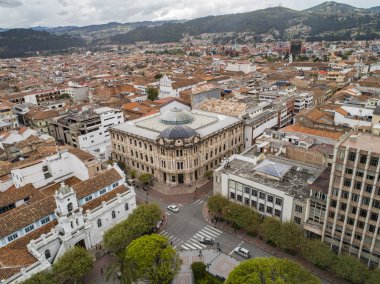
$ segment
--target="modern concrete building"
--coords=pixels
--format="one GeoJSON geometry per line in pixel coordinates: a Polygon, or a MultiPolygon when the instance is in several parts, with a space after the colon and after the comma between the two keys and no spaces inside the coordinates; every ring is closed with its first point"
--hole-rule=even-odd
{"type": "Polygon", "coordinates": [[[379,161],[380,157],[380,137],[370,134],[360,132],[356,134],[346,134],[335,147],[327,201],[327,211],[323,228],[322,238],[325,242],[330,243],[333,249],[339,253],[345,251],[354,256],[358,257],[370,266],[378,266],[380,263],[380,220],[379,216],[380,212],[380,200],[379,179],[380,165],[379,161]]]}
{"type": "Polygon", "coordinates": [[[175,102],[162,108],[160,112],[115,126],[111,130],[112,135],[113,159],[124,162],[129,167],[136,170],[140,173],[151,173],[158,181],[173,185],[185,183],[189,185],[204,177],[205,173],[218,166],[224,157],[228,157],[243,150],[243,122],[237,118],[193,109],[190,112],[189,107],[175,102]]]}

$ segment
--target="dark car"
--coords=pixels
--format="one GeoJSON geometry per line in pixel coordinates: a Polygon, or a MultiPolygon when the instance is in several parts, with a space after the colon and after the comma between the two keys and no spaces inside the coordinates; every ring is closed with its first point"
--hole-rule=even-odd
{"type": "Polygon", "coordinates": [[[203,244],[210,244],[210,245],[214,244],[214,240],[212,238],[206,237],[204,237],[200,239],[199,242],[203,244]]]}
{"type": "Polygon", "coordinates": [[[226,278],[222,276],[218,275],[215,275],[215,277],[223,282],[227,279],[226,278]]]}

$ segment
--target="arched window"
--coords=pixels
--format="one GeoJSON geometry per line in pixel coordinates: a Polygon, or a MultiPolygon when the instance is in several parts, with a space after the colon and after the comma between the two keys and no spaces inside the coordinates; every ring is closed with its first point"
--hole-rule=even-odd
{"type": "Polygon", "coordinates": [[[46,250],[44,254],[45,254],[45,258],[48,259],[52,256],[51,255],[50,250],[46,250]]]}
{"type": "Polygon", "coordinates": [[[102,226],[102,222],[101,219],[98,219],[97,222],[97,226],[100,227],[102,226]]]}
{"type": "Polygon", "coordinates": [[[129,210],[129,206],[127,202],[125,205],[125,210],[128,211],[129,210]]]}
{"type": "Polygon", "coordinates": [[[73,206],[72,203],[69,203],[67,206],[67,208],[69,212],[73,210],[73,206]]]}
{"type": "Polygon", "coordinates": [[[112,217],[113,219],[116,218],[116,214],[115,211],[112,211],[112,217]]]}

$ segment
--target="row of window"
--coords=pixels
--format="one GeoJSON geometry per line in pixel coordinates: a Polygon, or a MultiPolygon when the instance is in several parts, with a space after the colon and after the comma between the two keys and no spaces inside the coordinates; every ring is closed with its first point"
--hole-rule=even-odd
{"type": "MultiPolygon", "coordinates": [[[[133,150],[130,150],[131,157],[141,158],[139,159],[144,160],[144,156],[145,157],[145,161],[148,162],[149,162],[149,159],[152,164],[154,163],[154,160],[152,156],[148,157],[148,155],[143,155],[141,152],[140,155],[137,151],[133,152],[133,150]]],[[[123,148],[123,152],[124,154],[124,150],[123,148]]]]}
{"type": "MultiPolygon", "coordinates": [[[[102,227],[102,219],[98,219],[97,221],[97,225],[98,227],[102,227]]],[[[116,217],[116,212],[114,211],[112,211],[111,214],[112,219],[115,219],[116,217]]],[[[125,211],[128,211],[129,209],[129,205],[127,202],[124,206],[125,211]]]]}
{"type": "MultiPolygon", "coordinates": [[[[8,242],[10,242],[18,238],[20,233],[16,232],[7,237],[8,242]]],[[[28,233],[35,229],[35,224],[31,224],[24,228],[25,233],[28,233]]],[[[40,220],[41,225],[45,224],[50,221],[50,216],[47,216],[40,220]]]]}
{"type": "MultiPolygon", "coordinates": [[[[153,176],[154,174],[154,169],[152,168],[147,167],[149,166],[144,166],[144,164],[141,164],[141,170],[144,171],[148,172],[149,173],[150,171],[153,176]]],[[[132,166],[138,168],[136,169],[140,169],[140,163],[138,162],[135,163],[135,161],[131,161],[132,166]]]]}
{"type": "MultiPolygon", "coordinates": [[[[368,156],[364,154],[357,155],[357,153],[352,151],[350,151],[348,155],[348,160],[354,162],[355,162],[356,159],[358,155],[359,157],[359,163],[362,164],[366,164],[367,162],[368,156]]],[[[379,162],[379,157],[370,157],[369,164],[371,166],[377,166],[379,162]]],[[[340,151],[339,154],[339,159],[341,159],[341,161],[344,157],[344,151],[340,151]]]]}

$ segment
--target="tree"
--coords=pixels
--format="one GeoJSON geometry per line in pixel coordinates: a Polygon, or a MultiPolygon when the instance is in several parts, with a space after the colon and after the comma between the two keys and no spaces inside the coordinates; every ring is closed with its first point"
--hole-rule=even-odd
{"type": "Polygon", "coordinates": [[[377,284],[379,282],[380,276],[380,269],[377,269],[373,270],[369,272],[369,276],[366,281],[366,284],[377,284]]]}
{"type": "Polygon", "coordinates": [[[25,284],[57,284],[52,273],[47,271],[43,271],[38,273],[37,273],[22,283],[25,284]]]}
{"type": "Polygon", "coordinates": [[[122,257],[124,258],[117,258],[115,262],[108,266],[105,275],[105,277],[107,281],[111,280],[114,282],[118,282],[122,284],[133,284],[138,278],[138,269],[137,264],[129,259],[122,257]]]}
{"type": "Polygon", "coordinates": [[[53,272],[55,276],[59,283],[63,283],[67,282],[76,283],[83,277],[83,275],[91,269],[93,264],[93,258],[91,254],[85,249],[81,247],[76,246],[66,252],[63,256],[59,258],[53,266],[53,272]]]}
{"type": "Polygon", "coordinates": [[[300,227],[296,224],[292,222],[286,222],[281,224],[281,228],[280,228],[278,244],[281,248],[285,250],[291,254],[295,254],[300,246],[301,243],[303,239],[302,231],[300,227]]]}
{"type": "Polygon", "coordinates": [[[158,94],[158,89],[153,87],[148,87],[146,91],[148,95],[148,99],[154,101],[152,100],[156,100],[157,99],[159,92],[158,94]]]}
{"type": "Polygon", "coordinates": [[[150,183],[151,181],[151,179],[152,175],[148,173],[144,173],[140,175],[139,180],[141,183],[145,184],[145,185],[150,183]]]}
{"type": "Polygon", "coordinates": [[[138,268],[138,274],[140,279],[145,279],[154,284],[169,284],[174,279],[175,275],[179,272],[181,261],[176,251],[169,243],[167,238],[163,236],[155,234],[143,236],[131,242],[131,243],[127,248],[125,256],[127,259],[136,263],[138,268]]]}
{"type": "Polygon", "coordinates": [[[136,170],[132,169],[129,173],[131,178],[134,179],[136,176],[136,170]]]}
{"type": "Polygon", "coordinates": [[[191,269],[192,269],[195,281],[196,282],[205,277],[206,273],[206,265],[202,262],[193,262],[191,265],[191,269]]]}
{"type": "Polygon", "coordinates": [[[310,272],[305,270],[299,265],[286,259],[274,258],[256,258],[254,259],[248,260],[241,263],[236,267],[233,270],[228,277],[225,283],[228,284],[253,283],[302,283],[315,284],[320,283],[319,279],[314,276],[310,272]]]}
{"type": "Polygon", "coordinates": [[[210,170],[205,172],[205,177],[209,179],[211,179],[213,175],[213,172],[210,170]]]}
{"type": "Polygon", "coordinates": [[[164,76],[160,73],[157,74],[153,77],[158,80],[159,79],[160,79],[164,76]]]}
{"type": "Polygon", "coordinates": [[[304,258],[312,263],[322,269],[326,269],[330,267],[334,264],[337,259],[337,257],[335,253],[331,251],[328,245],[324,243],[319,240],[313,240],[305,239],[301,245],[301,253],[304,258]]]}
{"type": "Polygon", "coordinates": [[[128,217],[126,220],[118,224],[117,224],[107,231],[105,233],[103,238],[105,246],[114,253],[117,257],[123,258],[125,248],[129,245],[131,241],[145,234],[152,232],[152,230],[157,224],[161,218],[162,214],[160,209],[157,204],[142,204],[135,209],[128,217]]]}
{"type": "Polygon", "coordinates": [[[215,214],[221,214],[223,209],[224,208],[228,206],[230,202],[228,199],[219,194],[215,194],[217,195],[210,196],[208,199],[208,201],[207,205],[210,211],[215,214]]]}
{"type": "Polygon", "coordinates": [[[357,258],[347,255],[341,255],[337,258],[339,260],[334,263],[333,268],[334,273],[339,277],[349,281],[355,284],[364,283],[368,276],[368,270],[366,266],[360,262],[357,258]]]}
{"type": "Polygon", "coordinates": [[[281,227],[281,222],[276,219],[270,217],[266,217],[260,227],[260,234],[267,243],[277,246],[279,243],[279,234],[281,227]]]}

